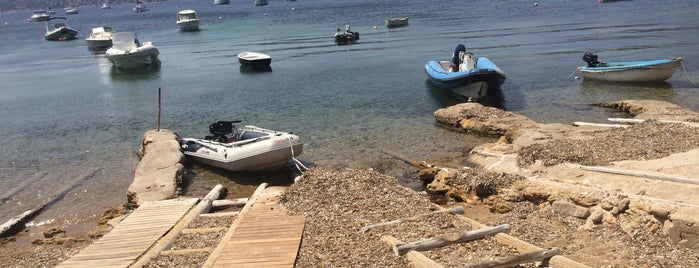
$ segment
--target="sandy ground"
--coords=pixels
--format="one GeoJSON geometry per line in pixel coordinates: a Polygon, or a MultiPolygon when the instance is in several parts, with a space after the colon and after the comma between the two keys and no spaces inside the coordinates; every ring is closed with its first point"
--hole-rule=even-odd
{"type": "MultiPolygon", "coordinates": [[[[290,186],[283,196],[283,203],[291,213],[306,216],[307,222],[297,261],[297,267],[341,266],[346,267],[408,267],[407,258],[395,256],[390,245],[380,238],[389,235],[406,242],[476,229],[469,221],[448,213],[428,214],[438,209],[437,204],[446,207],[462,206],[465,210],[465,217],[490,226],[508,224],[510,235],[542,248],[559,248],[562,256],[591,267],[699,267],[699,251],[673,235],[670,222],[676,210],[690,210],[699,207],[699,185],[691,183],[699,177],[699,127],[653,121],[622,128],[592,126],[578,127],[552,125],[533,127],[538,131],[520,131],[519,138],[503,139],[499,142],[478,147],[468,157],[471,168],[443,167],[451,172],[449,176],[434,176],[440,169],[408,166],[417,177],[425,181],[427,192],[417,192],[399,185],[396,179],[379,173],[370,168],[334,170],[317,167],[305,173],[300,181],[290,186]],[[592,216],[578,217],[556,207],[562,203],[571,204],[600,214],[598,222],[592,216]],[[631,176],[582,169],[581,166],[629,170],[657,176],[631,176]],[[360,229],[371,224],[413,217],[404,223],[379,227],[365,233],[360,229]],[[676,182],[687,177],[691,182],[676,182]]],[[[3,238],[0,242],[5,250],[0,251],[0,267],[53,267],[91,243],[108,229],[103,228],[79,237],[63,237],[59,229],[46,233],[49,238],[39,239],[29,246],[17,245],[15,237],[3,238]]],[[[460,266],[502,259],[522,253],[489,237],[477,241],[453,244],[421,253],[446,267],[460,266]]],[[[610,107],[625,109],[637,117],[697,122],[699,118],[694,112],[681,110],[669,104],[645,103],[645,110],[628,103],[610,107]]],[[[194,257],[155,262],[148,267],[199,267],[204,257],[194,257]]],[[[115,210],[105,214],[105,221],[123,212],[115,210]]],[[[518,267],[545,267],[545,263],[535,262],[518,267]]],[[[194,243],[202,238],[191,238],[193,241],[179,241],[183,245],[194,243]]]]}

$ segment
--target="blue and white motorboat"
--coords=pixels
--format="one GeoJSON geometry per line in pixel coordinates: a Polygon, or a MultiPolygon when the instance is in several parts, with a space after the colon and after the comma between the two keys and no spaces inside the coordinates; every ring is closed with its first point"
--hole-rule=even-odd
{"type": "Polygon", "coordinates": [[[456,48],[451,60],[437,61],[428,61],[425,65],[425,70],[431,82],[437,87],[450,90],[471,100],[479,100],[487,95],[489,87],[499,87],[504,83],[506,76],[504,72],[496,65],[486,57],[476,57],[471,53],[466,51],[464,44],[459,44],[456,48]]]}
{"type": "Polygon", "coordinates": [[[622,62],[599,62],[597,55],[588,52],[584,54],[583,59],[589,65],[578,68],[585,79],[613,82],[660,82],[668,79],[673,76],[677,69],[682,63],[682,57],[677,57],[666,59],[642,61],[622,62]]]}

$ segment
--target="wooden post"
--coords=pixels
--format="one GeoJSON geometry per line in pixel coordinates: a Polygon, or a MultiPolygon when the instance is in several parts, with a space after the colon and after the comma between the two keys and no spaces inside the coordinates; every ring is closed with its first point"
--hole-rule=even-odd
{"type": "Polygon", "coordinates": [[[396,256],[400,256],[412,250],[418,251],[427,250],[444,246],[455,243],[464,242],[480,239],[500,233],[508,231],[510,228],[508,224],[491,227],[487,227],[480,229],[462,232],[450,237],[446,236],[438,237],[401,244],[394,244],[393,249],[396,256]]]}
{"type": "Polygon", "coordinates": [[[158,133],[160,131],[161,115],[161,89],[159,86],[158,91],[158,106],[157,123],[157,129],[158,133]]]}
{"type": "Polygon", "coordinates": [[[544,249],[513,256],[500,260],[493,261],[470,265],[464,266],[467,268],[501,268],[514,267],[520,264],[531,263],[543,260],[548,259],[559,254],[560,250],[556,247],[549,250],[544,249]]]}

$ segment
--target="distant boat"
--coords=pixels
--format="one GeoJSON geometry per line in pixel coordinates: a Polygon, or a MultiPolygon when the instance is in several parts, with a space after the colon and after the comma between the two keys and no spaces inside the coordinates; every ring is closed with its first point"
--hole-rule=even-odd
{"type": "Polygon", "coordinates": [[[230,4],[230,0],[213,0],[213,4],[216,5],[226,5],[230,4]]]}
{"type": "Polygon", "coordinates": [[[106,50],[112,46],[112,41],[114,33],[111,27],[97,27],[92,29],[90,35],[85,39],[88,45],[88,49],[93,50],[106,50]]]}
{"type": "Polygon", "coordinates": [[[145,68],[152,64],[157,64],[158,62],[159,50],[150,42],[144,42],[141,45],[134,32],[118,32],[114,34],[113,41],[113,46],[106,51],[105,55],[110,62],[118,69],[130,69],[145,68]]]}
{"type": "Polygon", "coordinates": [[[56,11],[49,6],[46,12],[47,14],[52,15],[56,14],[56,11]]]}
{"type": "Polygon", "coordinates": [[[148,9],[145,4],[146,3],[140,2],[142,1],[137,0],[136,4],[133,8],[133,11],[137,13],[139,13],[147,11],[148,9]]]}
{"type": "Polygon", "coordinates": [[[42,10],[43,11],[35,11],[27,20],[31,22],[36,22],[47,21],[51,19],[51,17],[47,12],[42,10]]]}
{"type": "Polygon", "coordinates": [[[394,18],[386,20],[386,27],[388,28],[392,28],[406,26],[408,25],[408,17],[404,17],[402,18],[394,18]]]}
{"type": "Polygon", "coordinates": [[[612,2],[625,1],[627,0],[598,0],[598,3],[603,3],[612,2]]]}
{"type": "Polygon", "coordinates": [[[111,7],[109,3],[109,1],[105,1],[101,6],[101,9],[109,9],[111,7]]]}
{"type": "Polygon", "coordinates": [[[65,14],[69,14],[71,15],[75,14],[79,14],[79,8],[73,7],[68,7],[64,9],[65,14]]]}
{"type": "Polygon", "coordinates": [[[177,28],[182,31],[195,31],[199,30],[199,25],[200,21],[197,15],[196,11],[190,9],[184,10],[178,12],[176,24],[177,28]]]}
{"type": "Polygon", "coordinates": [[[350,29],[350,25],[346,25],[346,28],[344,32],[341,32],[340,28],[336,28],[338,29],[334,35],[335,43],[339,45],[353,44],[354,43],[358,40],[359,40],[359,33],[357,32],[352,32],[350,29]]]}
{"type": "MultiPolygon", "coordinates": [[[[49,29],[48,25],[48,21],[46,23],[46,29],[45,40],[52,41],[65,41],[75,39],[78,33],[76,30],[67,26],[66,22],[62,22],[54,24],[54,29],[49,29]]],[[[61,19],[67,21],[67,18],[63,17],[52,17],[48,20],[61,19]]]]}
{"type": "Polygon", "coordinates": [[[255,0],[255,5],[258,6],[263,6],[268,5],[268,1],[266,0],[255,0]]]}
{"type": "Polygon", "coordinates": [[[599,62],[597,54],[587,53],[582,57],[588,64],[587,66],[579,67],[579,69],[585,79],[613,82],[660,82],[668,79],[673,76],[679,66],[681,66],[682,58],[678,57],[666,59],[644,61],[622,62],[599,62]]]}
{"type": "Polygon", "coordinates": [[[489,59],[484,57],[474,57],[472,53],[467,52],[464,45],[458,44],[454,52],[451,60],[437,61],[428,61],[425,65],[425,70],[430,81],[436,86],[440,88],[450,90],[469,99],[478,101],[486,96],[490,88],[500,87],[504,82],[506,78],[505,73],[489,59]]]}
{"type": "Polygon", "coordinates": [[[270,64],[272,59],[269,55],[257,52],[240,52],[237,56],[239,63],[243,66],[249,67],[253,69],[262,70],[269,69],[270,64]]]}

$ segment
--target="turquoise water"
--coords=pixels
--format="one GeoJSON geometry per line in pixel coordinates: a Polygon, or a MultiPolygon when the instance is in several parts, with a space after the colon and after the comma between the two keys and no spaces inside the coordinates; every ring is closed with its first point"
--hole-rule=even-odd
{"type": "MultiPolygon", "coordinates": [[[[589,104],[622,99],[657,99],[699,110],[698,87],[691,81],[699,81],[699,23],[699,2],[639,0],[600,4],[592,0],[541,1],[536,8],[531,1],[451,0],[427,1],[418,0],[398,1],[338,0],[270,1],[268,6],[257,7],[252,1],[233,0],[230,5],[213,6],[209,0],[149,3],[149,12],[133,13],[130,5],[118,5],[104,11],[98,7],[82,7],[79,15],[69,15],[68,24],[80,32],[77,40],[62,42],[43,41],[44,24],[26,22],[32,11],[0,13],[0,46],[0,105],[2,148],[0,152],[0,197],[9,196],[0,206],[0,223],[53,197],[58,189],[77,179],[81,182],[39,216],[34,223],[54,220],[54,224],[74,226],[114,205],[125,202],[125,194],[138,160],[136,154],[143,133],[157,125],[158,88],[162,89],[162,128],[173,130],[183,136],[204,136],[209,124],[217,120],[241,120],[246,124],[296,133],[307,143],[300,160],[310,165],[338,167],[372,167],[402,178],[411,171],[410,167],[381,151],[390,150],[420,160],[454,166],[464,164],[461,157],[476,145],[490,140],[453,132],[434,126],[433,111],[464,101],[453,94],[442,92],[430,85],[422,67],[427,60],[449,58],[456,44],[462,43],[477,56],[486,56],[507,73],[501,96],[487,103],[546,123],[603,122],[614,113],[589,104]],[[636,61],[681,56],[686,60],[682,70],[665,83],[645,85],[614,85],[575,80],[575,71],[586,51],[596,52],[602,61],[636,61]],[[84,40],[91,28],[110,25],[116,31],[135,31],[141,41],[152,41],[160,51],[161,68],[148,72],[126,73],[115,70],[103,55],[89,51],[84,40]],[[254,73],[242,71],[234,55],[243,51],[259,51],[273,56],[272,72],[254,73]],[[200,32],[179,32],[175,27],[176,11],[189,8],[196,9],[202,19],[200,32]],[[335,46],[331,34],[348,24],[361,35],[357,45],[335,46]],[[388,30],[384,26],[385,18],[410,16],[410,26],[388,30]]],[[[193,166],[192,194],[221,183],[244,192],[276,174],[235,174],[193,166]]]]}

